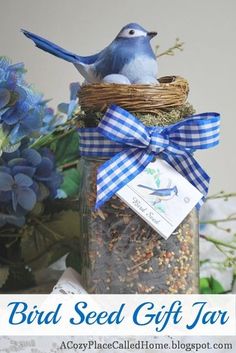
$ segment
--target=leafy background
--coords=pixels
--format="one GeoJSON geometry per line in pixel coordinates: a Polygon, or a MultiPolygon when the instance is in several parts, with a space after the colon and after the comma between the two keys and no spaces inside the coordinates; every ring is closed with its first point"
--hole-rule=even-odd
{"type": "Polygon", "coordinates": [[[78,109],[77,99],[78,83],[71,83],[70,88],[70,103],[60,103],[56,112],[48,106],[48,101],[30,85],[25,80],[25,68],[23,63],[13,64],[8,58],[0,57],[0,287],[2,291],[14,291],[36,286],[36,272],[46,268],[64,255],[69,253],[67,262],[71,259],[74,253],[78,254],[79,225],[78,206],[80,175],[78,167],[78,151],[79,141],[77,131],[75,113],[78,109]]]}

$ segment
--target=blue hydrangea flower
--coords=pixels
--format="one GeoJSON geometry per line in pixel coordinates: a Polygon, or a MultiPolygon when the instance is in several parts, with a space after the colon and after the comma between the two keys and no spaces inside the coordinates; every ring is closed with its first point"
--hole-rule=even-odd
{"type": "Polygon", "coordinates": [[[23,73],[24,75],[23,65],[21,64],[12,65],[4,58],[0,58],[0,122],[2,125],[5,132],[9,135],[9,139],[12,144],[16,143],[26,136],[30,136],[35,132],[39,130],[42,125],[42,120],[44,116],[45,104],[42,99],[42,95],[34,91],[29,85],[25,83],[23,73]]]}
{"type": "Polygon", "coordinates": [[[51,198],[52,197],[56,197],[57,193],[57,191],[62,183],[63,179],[62,174],[57,171],[56,170],[55,158],[53,154],[49,149],[45,148],[40,151],[40,153],[42,158],[41,162],[37,167],[35,174],[35,179],[38,181],[43,182],[43,183],[49,190],[51,198]]]}
{"type": "Polygon", "coordinates": [[[23,74],[25,73],[24,63],[11,64],[11,62],[7,57],[1,56],[0,57],[0,81],[6,80],[10,78],[8,77],[16,77],[19,79],[21,79],[23,74]]]}
{"type": "Polygon", "coordinates": [[[68,103],[62,103],[58,105],[58,113],[54,113],[53,109],[46,107],[43,119],[43,125],[41,129],[40,130],[41,134],[48,134],[54,131],[58,127],[64,125],[67,121],[71,119],[73,115],[78,108],[78,100],[77,95],[80,88],[80,87],[79,83],[75,82],[70,84],[70,102],[68,103]]]}
{"type": "Polygon", "coordinates": [[[1,88],[0,86],[0,110],[2,110],[10,101],[11,96],[10,91],[5,88],[1,88]]]}
{"type": "Polygon", "coordinates": [[[33,98],[36,100],[33,96],[33,92],[28,91],[25,99],[21,100],[19,97],[19,101],[11,108],[4,113],[1,117],[2,122],[5,129],[9,134],[9,139],[12,144],[16,143],[26,136],[31,136],[35,131],[39,130],[42,125],[43,110],[40,104],[40,101],[33,103],[33,98]]]}
{"type": "Polygon", "coordinates": [[[41,202],[49,197],[56,198],[58,191],[63,180],[61,173],[57,172],[55,158],[52,152],[45,148],[39,151],[29,147],[31,143],[42,134],[53,133],[57,127],[65,124],[71,118],[74,111],[77,107],[77,99],[76,97],[79,86],[73,83],[71,86],[70,103],[61,105],[62,112],[55,114],[53,110],[47,106],[48,101],[43,100],[43,96],[35,91],[32,87],[26,83],[24,77],[25,69],[22,63],[12,65],[10,61],[4,57],[0,57],[0,227],[9,224],[20,227],[24,224],[26,215],[32,210],[37,202],[41,202]]]}
{"type": "MultiPolygon", "coordinates": [[[[22,174],[32,179],[32,183],[30,187],[34,192],[38,201],[42,201],[46,197],[56,197],[57,193],[57,190],[60,186],[62,182],[62,176],[56,169],[55,159],[53,153],[49,150],[45,148],[39,151],[31,148],[20,150],[11,153],[3,153],[2,158],[2,167],[0,164],[0,173],[10,174],[13,179],[17,174],[22,174]]],[[[0,206],[2,202],[11,202],[12,196],[9,189],[8,191],[4,190],[2,185],[0,188],[0,206]]],[[[12,178],[8,178],[9,181],[12,178]]]]}
{"type": "Polygon", "coordinates": [[[0,191],[8,197],[11,197],[12,205],[14,211],[16,211],[19,204],[23,209],[28,211],[32,210],[36,202],[36,196],[35,192],[31,189],[32,183],[33,185],[33,180],[25,174],[19,173],[13,176],[7,173],[0,172],[0,191]]]}
{"type": "Polygon", "coordinates": [[[24,84],[23,77],[23,73],[25,72],[23,63],[12,65],[8,59],[4,57],[0,57],[0,92],[1,90],[0,99],[0,115],[2,115],[2,108],[8,109],[13,106],[21,95],[25,96],[24,90],[21,86],[24,84]],[[4,107],[9,106],[6,108],[4,107]]]}
{"type": "Polygon", "coordinates": [[[45,135],[53,132],[59,126],[63,125],[67,122],[68,118],[66,115],[62,114],[55,114],[53,109],[49,108],[46,108],[45,110],[45,114],[43,118],[43,125],[41,129],[40,130],[41,134],[45,135]]]}
{"type": "Polygon", "coordinates": [[[80,88],[80,86],[78,82],[75,82],[70,84],[70,100],[69,104],[66,103],[62,103],[58,105],[58,110],[63,113],[67,115],[68,119],[69,120],[72,116],[74,112],[78,109],[78,100],[77,95],[80,88]]]}
{"type": "Polygon", "coordinates": [[[19,120],[12,130],[9,135],[9,139],[12,144],[15,144],[26,136],[32,135],[35,131],[36,133],[41,124],[40,122],[39,115],[36,113],[33,114],[27,114],[20,119],[19,120]]]}

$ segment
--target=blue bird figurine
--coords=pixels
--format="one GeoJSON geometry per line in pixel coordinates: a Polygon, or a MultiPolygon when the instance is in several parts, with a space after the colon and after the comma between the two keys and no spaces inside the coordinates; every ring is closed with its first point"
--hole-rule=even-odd
{"type": "Polygon", "coordinates": [[[158,69],[156,57],[149,42],[158,32],[149,32],[139,25],[135,23],[131,23],[123,27],[111,44],[98,53],[90,56],[80,56],[72,53],[41,37],[26,30],[22,30],[26,37],[34,41],[35,45],[39,48],[62,59],[71,62],[85,79],[87,83],[96,83],[101,82],[130,84],[158,84],[157,77],[158,69]]]}
{"type": "Polygon", "coordinates": [[[146,189],[151,191],[153,192],[149,194],[151,195],[158,196],[156,197],[160,200],[166,201],[171,199],[176,195],[178,195],[178,191],[177,186],[171,187],[173,188],[156,189],[140,184],[138,186],[146,189]]]}

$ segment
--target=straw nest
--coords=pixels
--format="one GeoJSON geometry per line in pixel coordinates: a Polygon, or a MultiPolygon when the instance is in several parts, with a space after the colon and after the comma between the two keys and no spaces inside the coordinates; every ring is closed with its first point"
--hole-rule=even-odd
{"type": "Polygon", "coordinates": [[[167,76],[159,79],[160,85],[138,85],[134,84],[130,85],[114,84],[106,84],[101,83],[84,85],[79,92],[79,99],[81,108],[85,111],[97,111],[104,112],[110,104],[116,104],[132,112],[141,113],[148,113],[155,114],[161,110],[172,107],[177,107],[183,105],[186,101],[188,96],[189,88],[187,80],[178,76],[167,76]]]}

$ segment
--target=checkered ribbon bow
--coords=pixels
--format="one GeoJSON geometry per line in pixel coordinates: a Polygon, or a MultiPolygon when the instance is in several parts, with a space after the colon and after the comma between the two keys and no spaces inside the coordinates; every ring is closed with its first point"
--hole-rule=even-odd
{"type": "Polygon", "coordinates": [[[112,157],[98,168],[97,179],[97,198],[95,208],[99,208],[120,189],[145,169],[146,166],[153,160],[154,156],[158,155],[165,160],[180,173],[204,195],[202,202],[207,194],[209,182],[210,178],[194,158],[192,154],[194,150],[201,149],[207,149],[216,146],[219,142],[219,133],[220,115],[217,113],[205,113],[191,116],[175,124],[163,127],[147,127],[134,116],[132,114],[118,106],[112,105],[106,112],[97,128],[85,128],[79,129],[80,139],[80,150],[81,156],[94,157],[112,157]]]}

